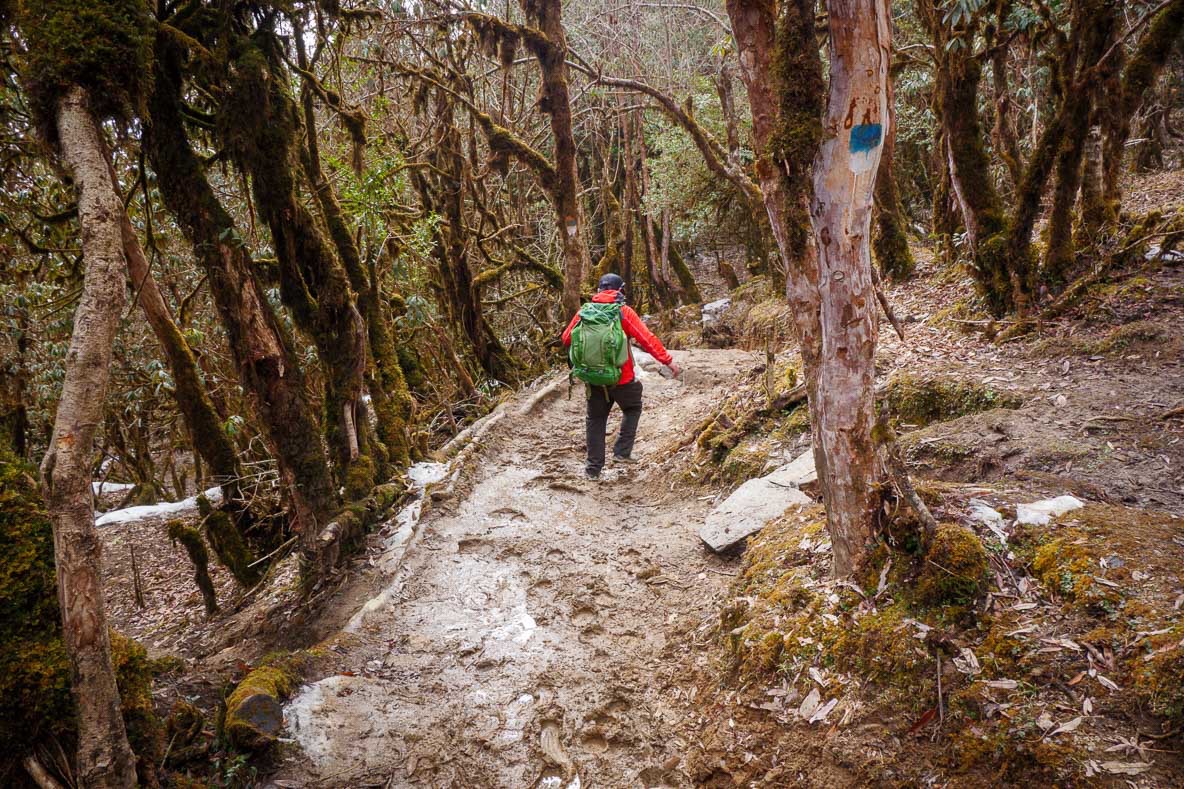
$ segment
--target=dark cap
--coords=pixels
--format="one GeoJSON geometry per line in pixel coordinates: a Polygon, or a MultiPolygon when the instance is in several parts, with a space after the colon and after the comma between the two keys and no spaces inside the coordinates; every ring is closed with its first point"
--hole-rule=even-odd
{"type": "Polygon", "coordinates": [[[598,291],[615,290],[622,290],[625,284],[622,278],[618,275],[614,273],[607,273],[601,277],[598,283],[598,291]]]}

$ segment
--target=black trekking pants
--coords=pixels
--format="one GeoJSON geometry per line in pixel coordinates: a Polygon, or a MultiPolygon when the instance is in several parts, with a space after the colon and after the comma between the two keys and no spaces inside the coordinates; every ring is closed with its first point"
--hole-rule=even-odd
{"type": "Polygon", "coordinates": [[[614,455],[621,457],[631,457],[642,409],[642,396],[643,388],[641,382],[636,379],[628,384],[607,387],[603,386],[588,386],[586,429],[587,453],[587,472],[598,474],[605,464],[605,442],[608,416],[614,403],[620,407],[624,415],[619,434],[614,446],[614,455]]]}

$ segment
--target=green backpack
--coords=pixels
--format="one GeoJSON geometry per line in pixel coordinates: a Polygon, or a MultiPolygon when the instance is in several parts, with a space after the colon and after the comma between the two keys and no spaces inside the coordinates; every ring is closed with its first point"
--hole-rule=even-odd
{"type": "Polygon", "coordinates": [[[616,385],[620,379],[622,368],[630,356],[629,344],[622,326],[620,305],[613,303],[586,303],[580,308],[578,321],[572,331],[569,355],[573,376],[593,386],[607,386],[616,385]]]}

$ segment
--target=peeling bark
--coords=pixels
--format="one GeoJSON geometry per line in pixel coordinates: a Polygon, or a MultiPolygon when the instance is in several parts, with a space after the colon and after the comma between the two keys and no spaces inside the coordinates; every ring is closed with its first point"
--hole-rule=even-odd
{"type": "Polygon", "coordinates": [[[786,285],[803,357],[817,468],[828,513],[836,576],[850,575],[865,554],[875,521],[881,473],[872,436],[874,353],[878,320],[868,244],[875,177],[881,154],[884,124],[888,122],[887,85],[890,50],[890,20],[885,0],[829,0],[831,90],[819,148],[813,145],[821,94],[821,65],[814,39],[814,4],[808,0],[785,3],[779,12],[772,0],[729,0],[728,7],[753,114],[754,135],[760,149],[757,169],[766,208],[787,272],[786,285]],[[813,158],[813,203],[807,172],[813,158]]]}

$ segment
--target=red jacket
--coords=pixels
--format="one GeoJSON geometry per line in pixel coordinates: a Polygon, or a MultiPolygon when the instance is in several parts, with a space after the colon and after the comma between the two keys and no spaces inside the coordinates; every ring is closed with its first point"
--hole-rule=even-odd
{"type": "MultiPolygon", "coordinates": [[[[657,337],[650,331],[637,313],[630,306],[622,305],[621,310],[622,327],[627,337],[632,339],[661,364],[668,365],[672,362],[672,357],[657,337]]],[[[634,380],[634,365],[631,353],[622,368],[621,376],[617,385],[628,384],[634,380]]],[[[594,303],[612,303],[617,300],[618,290],[607,290],[597,293],[593,298],[594,303]]],[[[572,331],[580,319],[577,312],[562,335],[563,346],[570,346],[572,331]]]]}

